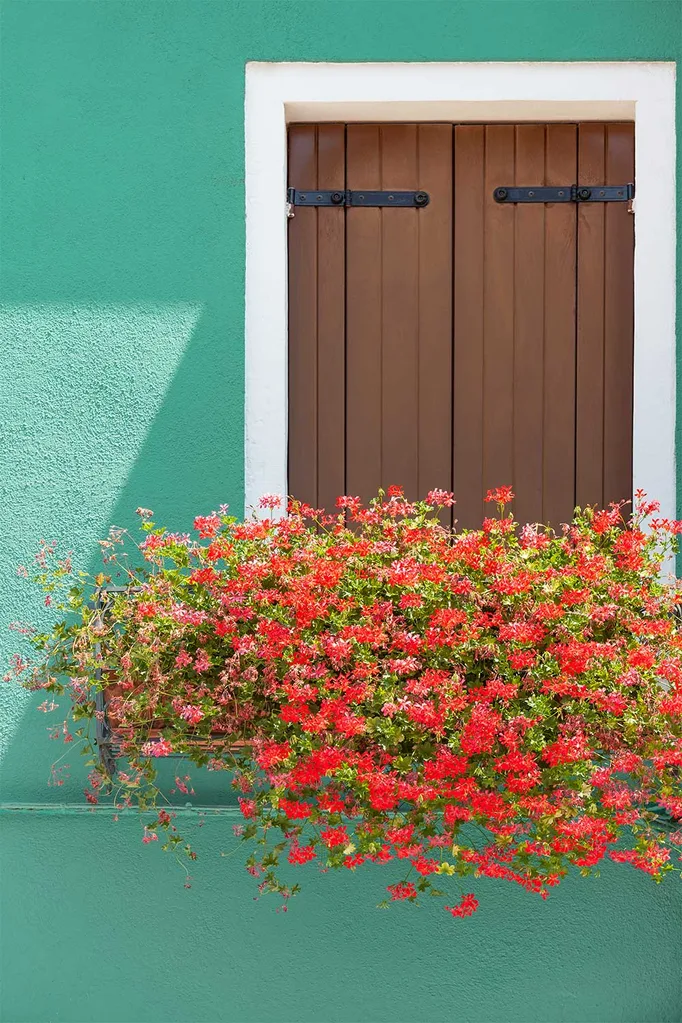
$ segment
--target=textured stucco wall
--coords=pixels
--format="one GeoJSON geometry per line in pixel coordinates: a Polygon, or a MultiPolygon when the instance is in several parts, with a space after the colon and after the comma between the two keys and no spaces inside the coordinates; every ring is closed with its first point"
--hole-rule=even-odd
{"type": "Polygon", "coordinates": [[[682,906],[674,886],[648,884],[645,877],[607,866],[601,878],[569,880],[544,903],[502,882],[487,882],[480,911],[467,921],[454,921],[434,900],[420,909],[401,905],[387,912],[375,909],[391,870],[328,878],[307,867],[298,875],[306,886],[285,915],[275,913],[277,902],[253,900],[254,888],[238,857],[219,857],[235,847],[228,821],[209,818],[197,837],[204,854],[194,868],[193,888],[184,890],[181,870],[155,848],[141,846],[136,820],[114,822],[93,816],[36,818],[23,814],[7,830],[1,902],[4,955],[3,1023],[133,1023],[397,1023],[598,1023],[678,1023],[682,998],[679,958],[682,906]]]}
{"type": "MultiPolygon", "coordinates": [[[[1,8],[0,339],[0,658],[14,647],[5,627],[13,619],[35,617],[35,608],[13,570],[42,537],[57,539],[89,564],[109,523],[132,524],[134,507],[144,505],[181,530],[194,514],[228,500],[237,512],[242,504],[244,245],[243,89],[246,60],[678,60],[682,55],[681,4],[648,0],[445,2],[414,0],[287,2],[204,0],[5,0],[1,8]]],[[[678,934],[682,901],[678,885],[659,887],[610,867],[602,880],[569,884],[545,904],[493,887],[480,917],[461,927],[430,905],[413,914],[371,910],[379,880],[356,886],[345,880],[312,881],[310,893],[283,918],[252,898],[238,861],[217,855],[231,843],[228,821],[211,821],[197,838],[206,848],[190,892],[158,849],[140,847],[136,824],[102,818],[20,814],[2,815],[2,1020],[392,1020],[682,1020],[678,934]]],[[[82,799],[77,757],[71,756],[71,777],[62,790],[45,787],[54,749],[45,739],[46,720],[21,692],[0,689],[1,801],[30,804],[82,799]]],[[[196,780],[202,803],[224,801],[216,777],[196,780]]]]}

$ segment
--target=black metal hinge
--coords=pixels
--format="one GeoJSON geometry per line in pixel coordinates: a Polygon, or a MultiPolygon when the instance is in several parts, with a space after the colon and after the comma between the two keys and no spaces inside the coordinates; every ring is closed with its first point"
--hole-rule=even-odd
{"type": "Polygon", "coordinates": [[[290,206],[385,207],[425,207],[430,201],[429,195],[424,191],[394,191],[352,190],[300,190],[288,188],[287,199],[290,206]]]}
{"type": "Polygon", "coordinates": [[[494,190],[493,197],[497,203],[544,203],[589,202],[624,202],[634,199],[634,183],[629,183],[625,185],[613,186],[581,186],[577,185],[548,187],[544,186],[516,187],[510,186],[499,187],[494,190]]]}

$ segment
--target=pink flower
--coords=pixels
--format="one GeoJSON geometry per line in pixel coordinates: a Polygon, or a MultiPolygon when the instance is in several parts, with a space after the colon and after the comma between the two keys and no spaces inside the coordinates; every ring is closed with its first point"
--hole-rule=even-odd
{"type": "Polygon", "coordinates": [[[451,492],[436,488],[430,491],[427,495],[426,500],[428,504],[435,506],[449,507],[454,505],[456,502],[454,496],[451,492]]]}
{"type": "Polygon", "coordinates": [[[282,499],[280,495],[272,494],[264,494],[259,500],[259,507],[262,508],[275,509],[280,507],[282,503],[282,499]]]}
{"type": "Polygon", "coordinates": [[[179,712],[180,716],[191,724],[196,724],[203,718],[204,714],[200,707],[189,704],[184,704],[179,712]]]}
{"type": "Polygon", "coordinates": [[[147,742],[141,747],[141,751],[144,756],[151,757],[164,757],[169,755],[173,752],[171,743],[166,738],[161,738],[160,740],[147,742]]]}
{"type": "Polygon", "coordinates": [[[197,672],[203,672],[211,668],[211,663],[204,649],[200,649],[195,656],[194,667],[197,672]]]}

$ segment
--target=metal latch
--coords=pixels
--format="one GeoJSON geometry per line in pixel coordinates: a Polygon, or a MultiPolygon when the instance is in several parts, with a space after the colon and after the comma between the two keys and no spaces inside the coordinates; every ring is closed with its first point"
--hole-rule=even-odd
{"type": "Polygon", "coordinates": [[[290,187],[287,192],[288,209],[289,215],[293,215],[291,209],[295,206],[379,207],[424,207],[429,204],[430,198],[426,191],[409,191],[341,190],[298,190],[290,187]]]}
{"type": "Polygon", "coordinates": [[[539,186],[521,187],[505,186],[496,188],[492,194],[497,203],[550,203],[583,202],[624,202],[633,200],[635,192],[633,183],[618,186],[584,186],[580,185],[562,186],[539,186]]]}

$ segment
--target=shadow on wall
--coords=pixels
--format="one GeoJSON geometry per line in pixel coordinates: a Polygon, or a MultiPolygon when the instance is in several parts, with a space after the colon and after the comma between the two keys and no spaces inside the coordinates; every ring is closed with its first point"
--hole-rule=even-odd
{"type": "MultiPolygon", "coordinates": [[[[97,542],[113,523],[137,529],[136,506],[151,507],[161,521],[178,530],[190,529],[193,515],[226,502],[240,515],[243,490],[243,70],[236,75],[227,52],[207,49],[210,4],[203,20],[178,6],[176,33],[169,30],[167,5],[144,5],[132,20],[121,5],[43,4],[13,4],[3,11],[2,117],[3,147],[0,229],[3,245],[3,303],[0,320],[7,369],[0,376],[0,666],[18,646],[8,622],[37,620],[39,594],[15,575],[16,565],[30,558],[41,537],[73,550],[81,567],[94,567],[98,556],[97,542]]],[[[74,749],[46,741],[49,718],[33,710],[37,702],[17,688],[0,685],[0,750],[3,802],[82,801],[82,771],[74,749]],[[66,752],[73,777],[61,788],[47,788],[51,761],[66,752]]]]}
{"type": "MultiPolygon", "coordinates": [[[[159,521],[181,531],[190,529],[193,515],[235,498],[240,502],[241,468],[233,452],[241,449],[240,403],[226,401],[232,369],[227,345],[217,353],[215,340],[225,316],[213,308],[178,302],[157,308],[136,306],[82,308],[57,305],[6,308],[1,316],[4,337],[11,339],[16,354],[12,379],[0,385],[0,418],[7,426],[3,446],[6,463],[0,490],[3,662],[18,643],[7,627],[12,620],[35,621],[40,609],[38,590],[15,575],[16,564],[37,547],[40,537],[57,540],[63,553],[75,544],[75,562],[93,572],[100,570],[98,539],[106,536],[110,524],[128,527],[137,540],[139,521],[133,511],[139,506],[152,507],[159,521]]],[[[47,727],[60,719],[60,711],[45,716],[34,711],[38,702],[13,686],[3,686],[2,801],[82,800],[83,772],[77,750],[47,740],[47,727]],[[71,766],[61,788],[47,788],[51,762],[58,758],[71,766]]]]}

